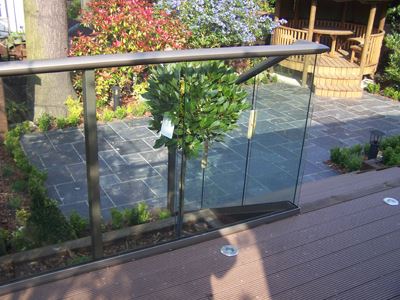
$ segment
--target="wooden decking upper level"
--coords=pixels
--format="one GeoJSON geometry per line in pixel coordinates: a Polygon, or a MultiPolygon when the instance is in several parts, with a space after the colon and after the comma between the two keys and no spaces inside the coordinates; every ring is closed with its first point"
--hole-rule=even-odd
{"type": "MultiPolygon", "coordinates": [[[[370,191],[357,199],[337,204],[325,202],[330,206],[307,212],[300,215],[199,244],[162,254],[61,280],[0,297],[1,300],[12,299],[158,299],[294,299],[400,299],[400,206],[390,206],[381,201],[385,197],[400,197],[400,187],[388,188],[378,192],[370,191]],[[226,244],[238,245],[240,251],[238,257],[225,257],[219,253],[220,247],[226,244]]],[[[367,176],[361,174],[363,182],[357,185],[349,179],[344,180],[353,183],[350,189],[367,187],[364,181],[367,176]]],[[[319,192],[305,192],[306,197],[315,197],[319,192]]],[[[396,168],[385,175],[388,178],[400,170],[396,168]]],[[[322,183],[317,183],[317,189],[323,189],[322,183]]],[[[375,176],[383,177],[376,172],[375,176]]]]}

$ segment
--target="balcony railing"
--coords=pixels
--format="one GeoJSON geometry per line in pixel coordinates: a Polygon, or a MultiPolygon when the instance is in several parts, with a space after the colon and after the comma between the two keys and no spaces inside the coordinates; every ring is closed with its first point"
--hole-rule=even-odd
{"type": "Polygon", "coordinates": [[[298,212],[296,204],[297,187],[301,179],[301,160],[309,113],[312,81],[309,77],[309,88],[295,85],[286,77],[276,83],[274,79],[267,83],[254,79],[267,69],[271,70],[279,62],[291,56],[308,55],[313,57],[328,50],[327,46],[303,41],[299,41],[292,45],[238,47],[110,55],[16,62],[5,62],[0,65],[0,77],[5,78],[13,76],[31,76],[36,74],[78,71],[83,71],[84,143],[79,129],[61,130],[39,135],[22,137],[21,143],[29,159],[39,158],[42,169],[49,173],[47,185],[49,192],[54,189],[60,198],[60,209],[68,207],[78,194],[78,174],[85,176],[80,167],[85,165],[87,194],[88,212],[90,231],[87,236],[55,245],[50,245],[0,257],[0,265],[24,263],[49,257],[53,258],[72,253],[73,258],[87,257],[85,261],[76,260],[67,268],[68,263],[56,264],[34,274],[27,272],[1,279],[4,284],[0,289],[1,294],[33,284],[37,284],[67,276],[180,247],[277,219],[298,212]],[[248,59],[255,67],[247,69],[236,81],[249,93],[248,102],[249,110],[243,113],[237,122],[237,129],[227,132],[224,140],[210,145],[207,149],[208,160],[206,164],[195,157],[185,160],[185,153],[179,148],[160,159],[158,155],[167,154],[161,150],[154,151],[149,143],[157,138],[146,126],[147,120],[139,119],[140,126],[135,125],[136,120],[98,126],[96,116],[95,69],[129,66],[170,64],[182,62],[217,60],[230,61],[236,59],[248,59]],[[117,226],[104,227],[104,221],[113,217],[106,211],[111,206],[123,209],[152,198],[157,198],[153,211],[168,207],[172,214],[169,218],[151,219],[145,224],[121,228],[117,226]],[[134,133],[137,128],[150,135],[135,139],[124,138],[125,133],[134,133]],[[61,182],[60,169],[69,170],[70,182],[61,182]],[[114,180],[113,184],[100,182],[101,174],[114,180]],[[60,155],[59,163],[50,164],[53,154],[60,155]],[[110,169],[110,173],[103,174],[102,163],[110,169]],[[260,62],[255,62],[254,58],[268,58],[260,62]],[[119,131],[122,125],[124,132],[119,131]]]}

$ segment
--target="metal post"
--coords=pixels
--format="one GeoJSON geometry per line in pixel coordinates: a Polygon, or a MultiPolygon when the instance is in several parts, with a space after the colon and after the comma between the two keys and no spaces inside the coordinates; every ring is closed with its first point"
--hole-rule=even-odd
{"type": "Polygon", "coordinates": [[[176,187],[176,146],[172,146],[168,147],[168,179],[167,204],[167,208],[171,213],[171,215],[174,215],[175,211],[175,207],[176,187]]]}
{"type": "Polygon", "coordinates": [[[98,153],[97,132],[96,109],[95,80],[94,70],[84,71],[83,80],[83,92],[84,114],[84,130],[85,136],[86,156],[87,178],[89,208],[90,224],[92,244],[92,254],[94,259],[98,259],[103,257],[103,246],[101,228],[100,188],[99,181],[99,170],[98,153]]]}
{"type": "Polygon", "coordinates": [[[185,194],[184,196],[185,190],[186,166],[186,162],[187,160],[186,155],[184,151],[182,151],[181,156],[181,172],[179,186],[179,204],[178,208],[177,225],[177,235],[179,238],[182,234],[184,219],[184,204],[185,194]]]}

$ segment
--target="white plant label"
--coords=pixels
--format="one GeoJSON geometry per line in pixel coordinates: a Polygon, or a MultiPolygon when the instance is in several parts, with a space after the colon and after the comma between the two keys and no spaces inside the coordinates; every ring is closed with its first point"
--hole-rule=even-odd
{"type": "Polygon", "coordinates": [[[174,130],[174,126],[170,118],[164,115],[164,116],[162,123],[161,130],[161,135],[162,135],[170,139],[172,139],[174,130]]]}

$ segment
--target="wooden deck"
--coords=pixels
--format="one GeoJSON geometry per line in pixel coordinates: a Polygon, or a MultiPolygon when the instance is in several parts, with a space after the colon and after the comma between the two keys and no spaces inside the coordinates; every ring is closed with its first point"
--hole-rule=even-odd
{"type": "MultiPolygon", "coordinates": [[[[307,213],[294,217],[178,250],[58,281],[0,297],[1,300],[10,299],[169,299],[308,299],[400,299],[400,206],[388,206],[381,201],[385,197],[400,197],[400,187],[388,188],[390,184],[398,184],[393,180],[396,173],[399,179],[398,167],[376,175],[382,184],[386,181],[386,190],[375,193],[371,190],[364,196],[357,199],[341,203],[320,209],[312,210],[310,204],[325,187],[319,182],[312,191],[312,184],[307,184],[307,189],[302,196],[308,205],[307,213]],[[237,245],[240,250],[238,257],[225,257],[219,253],[220,247],[228,243],[237,245]]],[[[353,182],[347,189],[352,190],[355,186],[363,190],[367,175],[361,174],[363,180],[357,185],[353,176],[335,181],[337,186],[341,180],[353,182]]],[[[334,179],[330,179],[329,184],[335,185],[334,179]]]]}
{"type": "MultiPolygon", "coordinates": [[[[314,60],[312,60],[308,68],[309,73],[314,73],[314,91],[317,96],[343,98],[358,98],[362,96],[361,82],[362,78],[360,71],[359,65],[350,62],[348,56],[342,53],[338,53],[333,57],[326,53],[317,56],[315,71],[314,68],[314,60]]],[[[304,58],[295,55],[280,63],[283,67],[301,72],[303,71],[304,65],[304,58]]]]}

